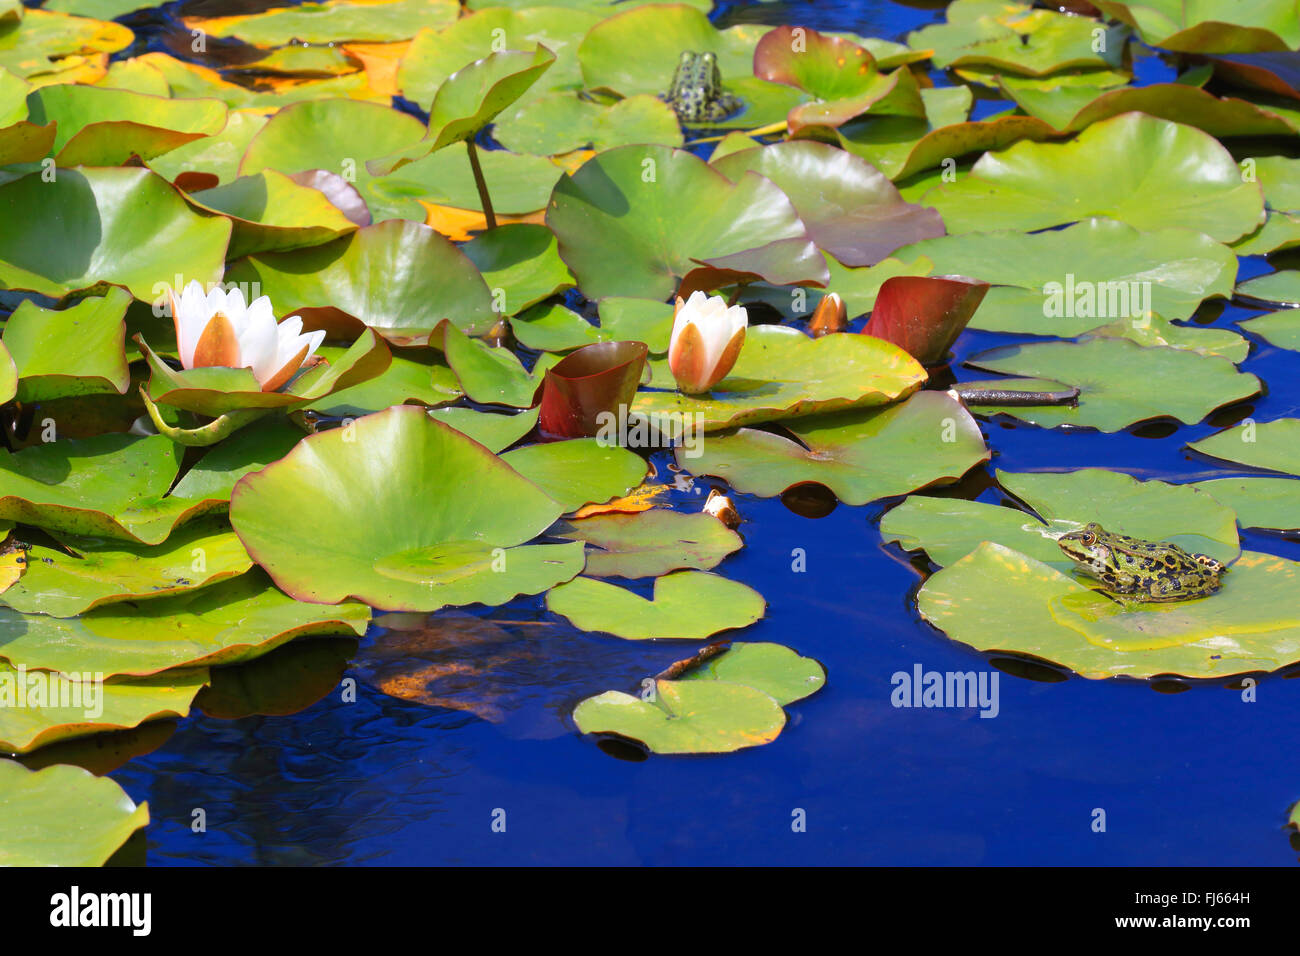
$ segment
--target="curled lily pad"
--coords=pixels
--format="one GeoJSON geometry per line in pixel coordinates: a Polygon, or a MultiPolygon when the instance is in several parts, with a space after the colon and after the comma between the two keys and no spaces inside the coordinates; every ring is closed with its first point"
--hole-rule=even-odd
{"type": "Polygon", "coordinates": [[[581,545],[521,546],[549,526],[562,513],[562,507],[478,443],[432,418],[420,407],[402,405],[357,420],[352,426],[311,435],[281,460],[240,480],[232,494],[231,523],[250,553],[287,592],[303,600],[331,604],[353,596],[386,610],[433,610],[448,605],[503,602],[521,593],[536,593],[574,576],[582,567],[581,545]],[[309,488],[335,488],[309,511],[298,506],[309,488]],[[431,484],[445,491],[431,497],[424,492],[431,484]]]}
{"type": "Polygon", "coordinates": [[[512,406],[518,408],[531,406],[538,387],[538,379],[524,368],[519,359],[510,349],[503,346],[491,346],[480,339],[472,338],[444,319],[431,335],[431,344],[442,349],[448,364],[457,377],[461,387],[470,399],[480,403],[512,406]]]}
{"type": "Polygon", "coordinates": [[[514,315],[551,296],[572,286],[573,278],[559,256],[556,238],[546,227],[538,224],[519,223],[504,225],[484,233],[465,244],[462,250],[479,270],[493,295],[494,304],[502,314],[514,315]]]}
{"type": "Polygon", "coordinates": [[[1240,554],[1234,512],[1195,486],[1143,480],[1105,469],[1083,469],[1064,473],[1026,473],[996,472],[999,483],[1040,517],[1016,508],[959,499],[913,495],[888,512],[880,522],[885,541],[897,541],[907,550],[923,549],[934,563],[947,567],[985,541],[994,542],[1068,573],[1075,565],[1057,546],[1057,537],[1096,521],[1110,531],[1153,541],[1170,541],[1192,553],[1205,553],[1227,564],[1240,554]]]}
{"type": "MultiPolygon", "coordinates": [[[[1048,342],[1000,347],[972,357],[967,364],[1005,374],[1030,376],[1080,388],[1078,406],[1039,406],[999,408],[999,412],[1049,428],[1060,424],[1087,425],[1109,433],[1150,418],[1171,417],[1189,425],[1200,421],[1217,407],[1255,395],[1261,389],[1258,377],[1238,371],[1230,361],[1218,356],[1165,347],[1145,348],[1126,338],[1093,337],[1080,342],[1048,342]]],[[[1029,390],[1040,390],[1042,385],[1031,385],[1029,390]]]]}
{"type": "MultiPolygon", "coordinates": [[[[464,394],[454,373],[435,349],[418,348],[394,349],[389,367],[378,376],[334,392],[303,407],[322,415],[353,417],[385,409],[393,405],[411,403],[438,406],[454,401],[464,394]]],[[[340,346],[321,346],[317,353],[333,364],[346,352],[340,346]]]]}
{"type": "Polygon", "coordinates": [[[929,191],[924,200],[939,210],[950,233],[1004,229],[1035,230],[1098,216],[1108,216],[1142,229],[1181,227],[1199,231],[1221,241],[1232,241],[1254,230],[1263,219],[1263,196],[1258,183],[1244,182],[1235,160],[1222,145],[1201,130],[1137,113],[1126,113],[1092,125],[1067,144],[1021,143],[981,158],[967,175],[929,191]],[[1167,164],[1169,156],[1179,156],[1179,167],[1171,170],[1167,164]]]}
{"type": "Polygon", "coordinates": [[[0,753],[26,753],[56,742],[109,731],[136,727],[149,720],[186,716],[195,696],[210,678],[206,668],[175,669],[159,675],[128,680],[84,683],[55,674],[21,671],[0,659],[0,753]]]}
{"type": "Polygon", "coordinates": [[[648,600],[632,591],[594,578],[578,577],[549,591],[547,595],[547,609],[565,617],[578,628],[635,640],[654,639],[700,640],[723,630],[745,627],[764,617],[765,603],[760,594],[743,584],[705,571],[684,570],[655,578],[653,598],[648,600]]]}
{"type": "Polygon", "coordinates": [[[439,322],[448,317],[457,327],[476,333],[485,332],[496,320],[489,289],[466,255],[429,227],[408,221],[394,220],[377,223],[320,246],[250,256],[232,267],[226,281],[256,281],[282,312],[303,315],[304,325],[359,332],[362,325],[370,327],[395,345],[424,345],[439,322]]]}
{"type": "Polygon", "coordinates": [[[1252,671],[1271,671],[1300,659],[1300,616],[1285,595],[1298,584],[1296,563],[1270,555],[1246,552],[1225,576],[1222,589],[1208,598],[1127,609],[1042,563],[998,544],[987,542],[928,580],[917,597],[921,615],[954,639],[979,649],[1018,653],[1059,663],[1090,679],[1117,676],[1144,678],[1170,674],[1194,678],[1220,677],[1252,671]]]}
{"type": "Polygon", "coordinates": [[[1239,523],[1244,528],[1249,527],[1291,531],[1300,530],[1300,484],[1294,478],[1228,478],[1200,481],[1194,485],[1236,512],[1239,523]]]}
{"type": "Polygon", "coordinates": [[[1264,423],[1247,422],[1195,442],[1189,443],[1188,447],[1205,455],[1255,468],[1296,475],[1300,475],[1300,419],[1286,418],[1264,423]]]}
{"type": "Polygon", "coordinates": [[[782,423],[795,439],[769,431],[744,428],[732,434],[710,435],[704,443],[702,456],[694,460],[677,451],[678,465],[693,472],[721,477],[739,491],[772,497],[807,481],[826,486],[847,504],[855,505],[937,484],[950,483],[990,456],[976,422],[957,401],[944,393],[925,391],[897,404],[794,419],[782,423]]]}
{"type": "Polygon", "coordinates": [[[566,522],[551,531],[553,535],[590,544],[584,574],[595,577],[653,577],[681,569],[711,570],[728,555],[740,549],[744,544],[739,535],[708,514],[684,514],[663,509],[653,509],[633,514],[601,514],[566,522]]]}
{"type": "Polygon", "coordinates": [[[791,648],[779,644],[736,642],[720,655],[713,657],[684,673],[680,681],[719,681],[749,686],[767,693],[784,706],[809,696],[822,688],[826,679],[825,669],[815,660],[800,655],[791,648]]]}
{"type": "Polygon", "coordinates": [[[272,587],[262,573],[250,573],[212,586],[136,604],[108,604],[75,618],[63,619],[0,608],[0,654],[15,665],[52,670],[71,675],[88,671],[112,675],[151,675],[171,668],[232,663],[250,660],[299,636],[345,633],[364,634],[371,610],[357,601],[329,607],[294,600],[272,587]]]}
{"type": "Polygon", "coordinates": [[[246,572],[253,565],[239,540],[221,518],[205,518],[190,523],[172,533],[164,544],[150,547],[102,539],[60,534],[57,539],[62,549],[33,544],[28,554],[28,571],[0,597],[0,602],[21,612],[71,617],[102,605],[161,597],[216,583],[246,572]]]}
{"type": "Polygon", "coordinates": [[[663,299],[676,291],[682,277],[703,264],[754,275],[775,284],[807,283],[824,285],[827,280],[825,265],[794,206],[778,187],[761,175],[745,173],[735,184],[692,153],[655,146],[627,146],[603,152],[558,182],[547,212],[547,223],[558,237],[560,254],[588,297],[624,296],[663,299]]]}
{"type": "Polygon", "coordinates": [[[203,207],[223,214],[233,219],[233,231],[228,257],[233,258],[255,252],[265,252],[320,244],[355,229],[356,225],[319,190],[298,184],[282,173],[268,169],[253,175],[238,178],[228,184],[190,194],[190,200],[203,207]]]}
{"type": "Polygon", "coordinates": [[[525,93],[555,61],[555,54],[539,43],[533,53],[510,51],[496,52],[457,71],[439,89],[432,102],[429,121],[431,152],[470,138],[489,124],[503,110],[525,93]]]}
{"type": "Polygon", "coordinates": [[[0,186],[0,208],[10,222],[24,222],[25,229],[0,232],[0,284],[58,298],[103,282],[124,286],[140,301],[153,302],[179,275],[209,283],[220,280],[231,227],[228,220],[199,215],[165,180],[143,167],[63,169],[53,182],[44,182],[39,171],[0,186]]]}
{"type": "Polygon", "coordinates": [[[1096,0],[1095,5],[1104,13],[1134,27],[1145,42],[1167,50],[1196,53],[1236,53],[1289,50],[1300,46],[1300,26],[1294,5],[1287,0],[1268,0],[1244,4],[1231,0],[1209,0],[1191,5],[1177,0],[1096,0]]]}
{"type": "Polygon", "coordinates": [[[647,347],[641,342],[598,342],[578,349],[546,370],[541,389],[538,423],[545,434],[560,437],[594,437],[604,430],[609,419],[622,417],[632,400],[644,371],[647,354],[647,347]]]}
{"type": "MultiPolygon", "coordinates": [[[[793,418],[797,416],[888,403],[912,393],[926,380],[924,369],[902,349],[874,337],[844,334],[812,339],[792,327],[762,325],[750,328],[735,367],[707,396],[688,396],[668,391],[640,391],[632,405],[633,412],[653,419],[666,416],[668,421],[682,423],[689,420],[709,432],[754,422],[793,418]]],[[[656,382],[672,385],[665,363],[656,363],[656,382]]]]}
{"type": "Polygon", "coordinates": [[[963,276],[898,276],[887,279],[881,286],[869,321],[863,332],[897,344],[923,364],[929,366],[942,363],[951,347],[982,303],[989,288],[989,283],[963,276]]]}
{"type": "Polygon", "coordinates": [[[583,733],[611,733],[642,742],[652,752],[663,754],[688,753],[721,753],[769,743],[779,735],[786,722],[786,715],[780,704],[764,691],[741,684],[722,681],[662,681],[655,681],[654,693],[649,700],[616,691],[609,691],[582,701],[574,711],[574,721],[583,733]]]}
{"type": "Polygon", "coordinates": [[[123,289],[111,286],[102,297],[89,297],[62,311],[43,309],[30,300],[21,302],[5,324],[3,342],[13,359],[18,379],[17,396],[21,402],[33,402],[85,394],[110,393],[124,394],[130,385],[130,374],[124,349],[125,331],[124,317],[132,296],[123,289]]]}
{"type": "Polygon", "coordinates": [[[645,460],[632,451],[592,439],[573,440],[535,444],[507,452],[501,456],[503,461],[537,485],[564,508],[565,513],[573,512],[590,503],[603,504],[626,493],[641,482],[648,470],[645,460]]]}
{"type": "Polygon", "coordinates": [[[1202,234],[1185,229],[1142,229],[1107,218],[1090,218],[1062,229],[1028,234],[1017,231],[979,232],[922,241],[899,251],[900,258],[924,256],[933,263],[933,272],[971,276],[993,284],[984,306],[971,318],[970,327],[994,331],[1075,336],[1112,319],[1139,319],[1149,310],[1169,319],[1188,318],[1206,298],[1231,295],[1238,265],[1231,249],[1202,234]]]}
{"type": "Polygon", "coordinates": [[[791,141],[729,154],[711,164],[734,182],[750,170],[771,180],[786,193],[815,243],[845,266],[874,265],[907,243],[944,235],[943,223],[936,211],[905,202],[891,182],[867,162],[827,144],[808,141],[791,141]]]}
{"type": "Polygon", "coordinates": [[[98,777],[79,767],[56,765],[33,771],[13,761],[0,760],[0,866],[101,866],[133,833],[150,822],[147,803],[136,805],[117,783],[106,777],[98,777]],[[68,826],[76,826],[76,839],[68,839],[68,826]]]}

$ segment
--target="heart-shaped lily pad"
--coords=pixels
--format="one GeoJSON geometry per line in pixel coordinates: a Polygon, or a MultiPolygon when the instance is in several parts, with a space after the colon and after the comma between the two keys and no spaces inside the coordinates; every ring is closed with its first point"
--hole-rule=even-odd
{"type": "Polygon", "coordinates": [[[723,630],[746,627],[764,616],[765,604],[762,595],[745,585],[706,571],[684,570],[654,579],[653,599],[647,599],[632,591],[594,578],[578,577],[549,591],[547,595],[548,609],[567,618],[573,625],[583,630],[608,633],[618,637],[637,640],[656,639],[699,640],[723,630]]]}
{"type": "Polygon", "coordinates": [[[704,443],[702,456],[693,460],[677,452],[678,465],[694,473],[720,476],[739,491],[771,497],[805,482],[823,484],[850,506],[954,480],[990,456],[976,422],[958,402],[945,393],[925,391],[899,404],[793,419],[782,424],[796,440],[768,431],[743,428],[733,434],[710,435],[704,443]]]}
{"type": "MultiPolygon", "coordinates": [[[[997,411],[1047,428],[1062,424],[1089,426],[1109,433],[1150,418],[1171,417],[1190,425],[1200,421],[1217,407],[1257,394],[1261,382],[1252,374],[1239,372],[1228,359],[1175,348],[1145,348],[1126,338],[1093,337],[1079,342],[1046,342],[1000,347],[972,357],[966,364],[1010,375],[1030,376],[1080,388],[1078,406],[999,407],[997,411]]],[[[1044,386],[1036,383],[1027,387],[1036,391],[1044,386]]]]}
{"type": "Polygon", "coordinates": [[[1196,482],[1194,486],[1207,492],[1218,501],[1235,510],[1240,526],[1290,531],[1300,530],[1300,483],[1291,478],[1259,478],[1225,478],[1196,482]]]}
{"type": "Polygon", "coordinates": [[[105,675],[151,675],[171,668],[235,663],[253,659],[299,636],[345,633],[364,634],[371,609],[355,601],[335,607],[296,601],[272,587],[262,573],[249,573],[213,586],[139,603],[108,604],[75,618],[63,619],[0,608],[0,654],[15,665],[53,670],[67,675],[101,672],[105,675]]]}
{"type": "Polygon", "coordinates": [[[105,393],[125,394],[130,384],[130,374],[124,348],[126,309],[133,299],[123,288],[109,287],[103,297],[89,297],[62,311],[43,309],[30,300],[21,301],[4,326],[3,343],[13,359],[18,380],[17,396],[20,402],[35,402],[77,395],[105,393]]]}
{"type": "Polygon", "coordinates": [[[1296,475],[1300,475],[1300,418],[1286,418],[1264,423],[1246,422],[1234,428],[1225,430],[1195,442],[1189,443],[1188,447],[1205,455],[1255,468],[1296,475]]]}
{"type": "Polygon", "coordinates": [[[1140,230],[1128,224],[1105,218],[1090,218],[1063,229],[1034,233],[1014,231],[981,232],[930,239],[899,250],[902,259],[924,256],[933,263],[932,273],[971,276],[994,284],[981,308],[971,320],[970,327],[994,331],[1075,336],[1113,319],[1139,319],[1149,310],[1171,320],[1190,317],[1205,298],[1231,295],[1238,265],[1231,249],[1202,234],[1184,229],[1140,230]]]}
{"type": "MultiPolygon", "coordinates": [[[[788,326],[751,326],[734,369],[708,395],[688,396],[675,392],[641,390],[637,395],[631,411],[648,417],[667,416],[667,421],[681,423],[690,415],[697,426],[711,432],[737,425],[888,403],[914,392],[927,378],[921,366],[902,349],[874,337],[844,334],[813,339],[788,326]]],[[[657,384],[672,385],[665,363],[654,363],[657,384]]]]}
{"type": "Polygon", "coordinates": [[[826,679],[825,670],[815,659],[802,656],[789,647],[773,643],[754,643],[736,642],[720,655],[711,658],[683,674],[679,679],[683,681],[720,681],[752,687],[768,694],[783,706],[807,697],[821,689],[826,679]]]}
{"type": "Polygon", "coordinates": [[[12,760],[0,760],[0,866],[101,866],[133,833],[149,822],[148,804],[136,805],[117,783],[106,777],[98,777],[79,767],[56,765],[33,771],[12,760]],[[69,839],[69,826],[76,827],[76,839],[69,839]]]}
{"type": "Polygon", "coordinates": [[[227,281],[259,282],[262,293],[270,296],[279,311],[303,315],[305,327],[347,328],[354,334],[367,325],[396,345],[424,344],[437,323],[447,318],[461,328],[478,333],[485,332],[495,320],[490,291],[466,255],[428,226],[407,221],[391,220],[377,223],[320,246],[251,256],[232,266],[227,281]]]}
{"type": "Polygon", "coordinates": [[[603,504],[626,493],[641,482],[647,472],[647,464],[641,456],[627,449],[604,443],[595,438],[582,438],[527,446],[502,454],[502,460],[537,485],[564,508],[565,513],[574,512],[589,503],[603,504]]]}
{"type": "Polygon", "coordinates": [[[602,514],[567,522],[550,531],[555,536],[586,542],[593,547],[588,552],[584,574],[595,577],[654,577],[681,569],[711,570],[728,555],[744,546],[739,535],[708,514],[684,514],[663,509],[654,509],[634,514],[602,514]]]}
{"type": "Polygon", "coordinates": [[[1104,215],[1143,229],[1186,227],[1227,242],[1253,231],[1263,219],[1263,197],[1258,183],[1244,181],[1234,158],[1214,138],[1197,129],[1138,113],[1126,113],[1090,126],[1067,144],[1023,142],[981,158],[967,175],[929,191],[924,200],[939,210],[950,233],[1004,229],[1035,230],[1104,215]],[[1169,157],[1178,157],[1177,166],[1170,168],[1169,157]]]}
{"type": "Polygon", "coordinates": [[[693,154],[665,147],[629,146],[603,152],[558,182],[547,212],[547,223],[558,237],[560,254],[588,297],[624,296],[663,299],[676,291],[682,277],[703,264],[754,275],[777,285],[809,282],[823,286],[827,280],[825,265],[794,206],[778,187],[761,175],[746,173],[735,184],[693,154]]]}
{"type": "Polygon", "coordinates": [[[537,593],[576,575],[582,568],[581,545],[520,546],[544,530],[562,513],[562,507],[474,440],[434,420],[420,407],[402,405],[357,420],[351,427],[311,435],[281,460],[240,480],[232,495],[231,522],[250,553],[287,592],[304,600],[330,604],[353,596],[386,610],[427,610],[473,603],[499,604],[521,593],[537,593]],[[335,488],[329,496],[317,496],[311,511],[295,506],[311,489],[335,488]],[[443,490],[431,496],[424,491],[432,486],[443,490]]]}
{"type": "Polygon", "coordinates": [[[55,742],[107,731],[134,728],[149,720],[187,716],[194,697],[208,681],[207,668],[174,669],[156,676],[117,681],[98,682],[75,680],[51,673],[21,671],[0,659],[0,753],[26,753],[55,742]]]}
{"type": "Polygon", "coordinates": [[[39,171],[0,186],[0,212],[9,223],[24,223],[26,228],[0,231],[0,284],[10,288],[30,290],[56,298],[106,282],[126,287],[138,300],[152,301],[180,275],[207,283],[220,280],[231,226],[227,219],[203,216],[192,209],[170,184],[146,168],[124,167],[63,169],[54,181],[46,182],[39,171]]]}
{"type": "Polygon", "coordinates": [[[0,596],[0,602],[21,612],[71,617],[105,604],[167,596],[231,578],[247,571],[253,564],[238,539],[221,518],[205,518],[190,523],[173,533],[164,544],[149,547],[101,539],[59,535],[62,550],[35,544],[28,553],[28,567],[23,577],[0,596]]]}
{"type": "Polygon", "coordinates": [[[1271,671],[1300,659],[1300,616],[1286,594],[1297,586],[1298,564],[1273,556],[1246,551],[1225,576],[1222,589],[1208,598],[1139,607],[1124,607],[1047,566],[1000,544],[983,543],[973,552],[931,577],[917,595],[921,615],[952,638],[980,649],[1017,653],[1056,662],[1090,678],[1121,676],[1145,678],[1169,674],[1195,678],[1220,677],[1252,671],[1271,671]]]}
{"type": "Polygon", "coordinates": [[[1239,556],[1235,512],[1195,486],[1138,480],[1122,473],[1099,469],[1083,469],[1064,473],[996,473],[1002,486],[1042,518],[1015,508],[960,499],[913,495],[891,510],[881,520],[881,533],[886,541],[897,541],[907,550],[923,549],[934,563],[949,566],[987,540],[995,542],[1062,571],[1072,571],[1075,563],[1058,548],[1057,537],[1095,521],[1110,531],[1152,541],[1170,541],[1192,553],[1205,553],[1227,564],[1239,556]]]}
{"type": "Polygon", "coordinates": [[[821,142],[793,141],[733,153],[711,164],[734,182],[750,171],[772,180],[786,193],[816,244],[846,266],[874,265],[907,243],[943,235],[943,223],[936,211],[905,202],[891,182],[872,166],[849,153],[821,142]]]}
{"type": "Polygon", "coordinates": [[[785,712],[775,699],[763,691],[746,685],[721,681],[661,681],[655,681],[655,692],[650,700],[616,691],[609,691],[582,701],[574,711],[574,721],[583,733],[612,733],[641,742],[654,753],[724,753],[769,743],[779,735],[786,722],[785,712]]]}

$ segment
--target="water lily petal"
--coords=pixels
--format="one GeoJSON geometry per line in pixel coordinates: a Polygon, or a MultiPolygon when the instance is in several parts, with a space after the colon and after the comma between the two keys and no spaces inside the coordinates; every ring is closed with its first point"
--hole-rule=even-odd
{"type": "Polygon", "coordinates": [[[192,367],[224,366],[229,367],[239,367],[239,343],[234,327],[223,313],[217,313],[208,322],[197,342],[194,350],[192,367]]]}

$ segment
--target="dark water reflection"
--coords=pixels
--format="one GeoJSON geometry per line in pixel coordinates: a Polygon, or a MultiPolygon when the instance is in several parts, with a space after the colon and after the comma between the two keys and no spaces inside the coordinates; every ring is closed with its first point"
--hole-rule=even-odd
{"type": "MultiPolygon", "coordinates": [[[[309,863],[472,864],[877,863],[904,864],[1290,864],[1297,854],[1282,831],[1286,808],[1300,795],[1300,784],[1277,731],[1300,724],[1298,685],[1278,677],[1262,679],[1253,704],[1229,687],[1201,684],[1171,695],[1139,682],[1089,681],[999,658],[1000,713],[984,720],[974,710],[895,709],[889,701],[895,671],[991,669],[988,661],[918,620],[912,599],[926,565],[882,544],[876,524],[884,506],[825,508],[815,495],[763,500],[735,494],[747,546],[720,569],[768,597],[769,616],[744,634],[744,640],[784,642],[825,663],[830,681],[819,694],[792,707],[787,731],[770,746],[723,757],[620,760],[573,732],[566,715],[577,699],[609,688],[627,689],[682,654],[679,646],[643,645],[574,632],[530,600],[493,611],[486,622],[449,612],[451,637],[429,637],[427,625],[408,619],[376,623],[338,687],[293,717],[190,718],[153,752],[112,773],[134,798],[151,802],[147,860],[153,864],[309,863]],[[1107,810],[1107,833],[1091,831],[1093,809],[1107,810]],[[190,829],[197,808],[206,810],[206,833],[190,829]],[[792,814],[806,813],[806,833],[791,830],[792,814]],[[411,700],[380,693],[376,683],[402,689],[411,700]],[[804,549],[807,570],[794,571],[794,549],[804,549]],[[346,679],[355,680],[355,701],[345,701],[346,679]]],[[[1004,419],[982,425],[995,453],[992,463],[948,492],[999,502],[991,469],[1029,470],[1106,467],[1148,478],[1188,481],[1237,473],[1194,456],[1184,445],[1214,432],[1215,426],[1146,427],[1115,435],[1042,431],[1004,419]]],[[[891,3],[808,3],[724,6],[723,22],[797,22],[894,38],[939,16],[934,10],[891,3]]],[[[1295,354],[1257,342],[1243,368],[1267,381],[1267,394],[1245,406],[1259,422],[1300,414],[1295,354]]],[[[960,380],[983,377],[960,366],[966,357],[1012,338],[973,331],[963,336],[951,367],[960,380]]],[[[1252,531],[1242,544],[1300,560],[1300,541],[1252,531]]],[[[1255,311],[1207,307],[1208,324],[1226,328],[1255,311]]],[[[1146,57],[1143,74],[1162,79],[1162,61],[1146,57]]],[[[1242,261],[1243,277],[1269,270],[1257,259],[1242,261]]],[[[674,499],[683,508],[700,506],[687,491],[674,499]]]]}

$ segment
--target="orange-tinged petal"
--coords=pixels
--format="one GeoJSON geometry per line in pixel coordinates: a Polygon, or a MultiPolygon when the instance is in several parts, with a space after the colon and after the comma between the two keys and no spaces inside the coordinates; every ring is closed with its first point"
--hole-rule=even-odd
{"type": "Polygon", "coordinates": [[[225,315],[219,312],[212,316],[196,343],[193,355],[192,368],[214,366],[237,367],[239,360],[239,350],[237,336],[233,325],[225,315]]]}
{"type": "Polygon", "coordinates": [[[691,323],[685,326],[672,344],[669,354],[669,366],[680,389],[687,393],[697,393],[707,390],[710,386],[707,348],[698,327],[691,323]]]}
{"type": "Polygon", "coordinates": [[[309,349],[309,345],[304,345],[301,350],[262,385],[262,391],[268,392],[277,390],[288,381],[301,366],[306,358],[309,349]]]}
{"type": "Polygon", "coordinates": [[[711,372],[705,389],[711,388],[723,379],[733,368],[738,358],[745,339],[746,328],[742,326],[732,336],[711,372]]]}

